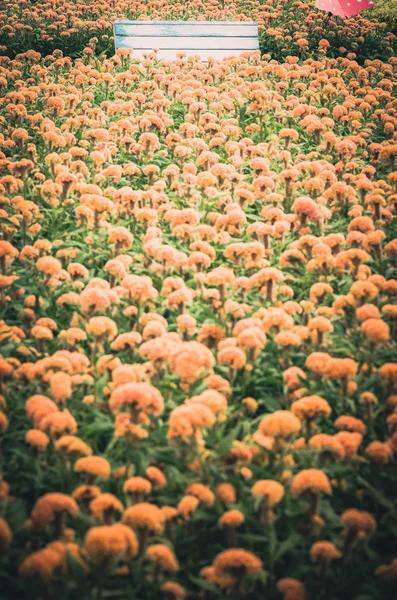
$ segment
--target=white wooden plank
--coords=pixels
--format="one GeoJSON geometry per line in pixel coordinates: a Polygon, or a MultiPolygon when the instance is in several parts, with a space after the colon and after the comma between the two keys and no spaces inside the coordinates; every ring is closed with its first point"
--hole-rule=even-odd
{"type": "MultiPolygon", "coordinates": [[[[230,49],[228,50],[206,50],[193,51],[191,50],[185,51],[186,57],[194,56],[198,56],[202,62],[207,62],[209,57],[211,57],[217,60],[239,56],[243,53],[252,53],[252,50],[245,51],[239,50],[234,51],[230,49]]],[[[183,49],[177,50],[161,50],[157,54],[158,59],[174,61],[177,59],[177,54],[184,51],[183,49]]],[[[145,54],[151,54],[151,51],[146,49],[141,49],[135,48],[132,52],[131,58],[136,59],[143,59],[145,54]]]]}
{"type": "Polygon", "coordinates": [[[120,19],[115,21],[112,23],[119,24],[132,24],[130,23],[146,24],[163,25],[164,23],[173,24],[196,24],[196,23],[208,25],[210,26],[215,25],[250,25],[254,24],[257,25],[256,21],[248,20],[241,21],[241,20],[234,21],[230,20],[224,21],[219,20],[213,21],[198,21],[193,19],[183,20],[166,20],[168,21],[160,20],[126,20],[120,19]]]}
{"type": "Polygon", "coordinates": [[[258,49],[258,38],[253,37],[249,38],[241,37],[209,37],[211,38],[194,36],[188,37],[157,37],[155,35],[146,37],[136,36],[128,36],[117,38],[117,48],[135,48],[152,50],[153,48],[186,50],[193,54],[202,49],[215,50],[239,50],[241,51],[258,49]]]}
{"type": "Polygon", "coordinates": [[[115,36],[156,36],[160,37],[165,36],[177,37],[196,36],[200,36],[232,37],[241,36],[258,37],[258,31],[256,23],[237,23],[221,24],[217,22],[178,22],[174,23],[168,22],[153,23],[147,22],[134,22],[114,22],[114,28],[115,36]]]}

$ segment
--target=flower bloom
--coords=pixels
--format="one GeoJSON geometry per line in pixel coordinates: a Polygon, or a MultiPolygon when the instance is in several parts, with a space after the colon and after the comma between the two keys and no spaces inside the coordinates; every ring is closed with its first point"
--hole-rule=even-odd
{"type": "Polygon", "coordinates": [[[263,567],[262,561],[252,553],[242,549],[236,548],[234,549],[226,550],[217,555],[214,560],[213,563],[216,575],[222,575],[227,572],[229,572],[240,577],[247,573],[254,576],[259,574],[263,567]]]}
{"type": "Polygon", "coordinates": [[[173,551],[169,547],[164,544],[152,544],[146,551],[145,555],[147,559],[153,562],[158,566],[161,571],[176,572],[179,570],[179,564],[177,560],[173,551]]]}
{"type": "Polygon", "coordinates": [[[259,424],[259,431],[267,436],[276,438],[287,439],[294,436],[300,431],[301,425],[300,421],[291,411],[280,410],[263,417],[259,424]]]}
{"type": "Polygon", "coordinates": [[[119,523],[111,525],[106,525],[91,528],[86,534],[84,542],[84,547],[89,561],[105,569],[106,561],[111,558],[121,558],[128,561],[134,558],[138,552],[138,542],[135,533],[126,525],[119,523]]]}
{"type": "Polygon", "coordinates": [[[322,471],[318,469],[309,469],[300,471],[292,480],[291,487],[293,496],[299,496],[304,492],[308,491],[314,494],[318,494],[322,492],[329,495],[332,493],[330,482],[326,474],[322,471]]]}
{"type": "Polygon", "coordinates": [[[318,541],[313,544],[310,550],[310,557],[313,562],[326,561],[336,560],[342,556],[342,554],[336,547],[333,543],[326,541],[318,541]]]}
{"type": "Polygon", "coordinates": [[[123,515],[122,522],[137,530],[142,529],[147,530],[152,533],[159,535],[163,533],[165,519],[163,513],[156,505],[148,503],[139,503],[128,508],[127,508],[123,515]]]}

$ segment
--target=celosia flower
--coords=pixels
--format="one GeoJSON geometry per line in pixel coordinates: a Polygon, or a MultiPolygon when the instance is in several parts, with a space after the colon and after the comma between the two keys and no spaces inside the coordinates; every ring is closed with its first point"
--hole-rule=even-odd
{"type": "Polygon", "coordinates": [[[332,493],[330,482],[326,474],[322,471],[318,469],[307,469],[301,471],[296,475],[293,478],[291,482],[291,488],[293,496],[297,497],[306,492],[309,496],[310,502],[308,510],[308,514],[315,532],[318,527],[321,517],[319,517],[320,499],[320,494],[325,493],[329,495],[332,493]]]}
{"type": "Polygon", "coordinates": [[[10,544],[12,540],[12,533],[10,528],[6,521],[2,518],[0,518],[0,551],[2,551],[6,549],[10,544]]]}
{"type": "Polygon", "coordinates": [[[377,524],[375,519],[370,513],[356,509],[348,509],[343,512],[340,518],[340,522],[345,527],[344,538],[344,547],[343,551],[345,554],[349,553],[353,546],[354,546],[358,539],[362,539],[366,541],[374,534],[377,528],[377,524]]]}
{"type": "Polygon", "coordinates": [[[90,503],[89,507],[91,512],[94,516],[102,521],[106,524],[112,524],[113,513],[122,513],[124,509],[123,504],[119,501],[117,497],[112,494],[108,493],[98,495],[94,500],[93,499],[90,503]]]}
{"type": "Polygon", "coordinates": [[[278,439],[285,440],[295,435],[300,431],[301,425],[300,421],[291,411],[277,411],[262,418],[259,424],[259,429],[264,435],[278,439]]]}
{"type": "Polygon", "coordinates": [[[59,493],[48,493],[38,499],[33,508],[31,515],[32,524],[36,527],[40,528],[50,524],[54,524],[54,534],[57,540],[63,535],[64,525],[64,516],[68,514],[73,516],[77,515],[79,509],[77,504],[73,498],[65,494],[59,493]]]}
{"type": "Polygon", "coordinates": [[[91,528],[85,536],[84,545],[88,560],[92,562],[102,569],[109,569],[109,559],[116,558],[121,558],[128,561],[135,557],[138,552],[138,541],[136,536],[129,526],[118,523],[111,525],[106,525],[91,528]]]}
{"type": "Polygon", "coordinates": [[[99,477],[103,479],[108,479],[110,475],[110,466],[109,462],[105,459],[101,457],[97,456],[87,456],[78,459],[74,465],[74,471],[77,473],[85,473],[88,479],[88,483],[92,483],[95,478],[99,477]]]}
{"type": "Polygon", "coordinates": [[[213,563],[216,575],[222,575],[228,572],[239,579],[241,579],[246,573],[254,576],[259,574],[263,567],[262,561],[255,555],[245,550],[237,548],[234,549],[226,550],[217,555],[214,560],[213,563]]]}
{"type": "Polygon", "coordinates": [[[126,509],[123,516],[122,522],[137,530],[146,530],[157,535],[161,535],[163,531],[165,519],[163,513],[156,505],[148,503],[139,503],[126,509]]]}
{"type": "Polygon", "coordinates": [[[155,564],[159,569],[160,571],[175,572],[179,571],[179,564],[177,560],[173,551],[169,547],[164,544],[153,544],[146,550],[145,555],[147,559],[155,563],[155,564]]]}

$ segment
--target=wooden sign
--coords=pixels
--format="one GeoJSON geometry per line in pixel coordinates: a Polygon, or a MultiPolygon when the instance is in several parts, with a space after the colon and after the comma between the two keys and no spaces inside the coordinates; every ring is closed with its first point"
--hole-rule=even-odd
{"type": "Polygon", "coordinates": [[[159,49],[157,55],[159,59],[176,60],[178,53],[183,52],[188,56],[200,56],[201,60],[206,62],[210,56],[218,60],[226,57],[237,56],[243,53],[259,50],[258,29],[256,22],[241,21],[151,21],[115,21],[113,25],[116,51],[119,48],[128,48],[132,50],[132,57],[141,59],[155,48],[159,49]]]}

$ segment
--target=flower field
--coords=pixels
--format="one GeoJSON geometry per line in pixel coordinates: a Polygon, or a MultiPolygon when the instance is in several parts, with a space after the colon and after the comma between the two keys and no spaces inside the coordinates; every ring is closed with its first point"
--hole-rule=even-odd
{"type": "Polygon", "coordinates": [[[324,15],[301,3],[206,2],[34,2],[6,0],[0,11],[0,392],[0,600],[151,600],[214,599],[251,600],[393,600],[397,593],[397,235],[397,120],[395,39],[381,25],[362,16],[321,29],[324,15]],[[152,52],[139,63],[123,51],[112,54],[112,19],[149,18],[258,19],[262,51],[207,64],[181,54],[176,62],[159,62],[152,52]]]}

